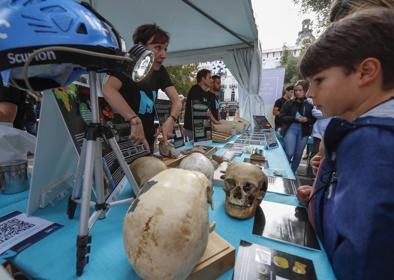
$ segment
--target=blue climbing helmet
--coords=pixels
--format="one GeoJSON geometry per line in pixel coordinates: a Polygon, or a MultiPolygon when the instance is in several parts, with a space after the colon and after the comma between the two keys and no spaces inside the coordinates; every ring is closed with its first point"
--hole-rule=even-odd
{"type": "MultiPolygon", "coordinates": [[[[0,66],[1,76],[5,85],[11,80],[20,86],[24,85],[24,77],[23,66],[33,52],[44,47],[70,47],[76,50],[90,51],[99,54],[106,54],[125,57],[124,51],[121,37],[112,25],[102,16],[86,3],[73,0],[0,0],[0,66]]],[[[29,81],[35,90],[40,90],[67,85],[88,71],[104,72],[109,73],[118,71],[121,63],[115,59],[101,58],[96,56],[67,51],[47,49],[34,56],[29,67],[29,81]]]]}

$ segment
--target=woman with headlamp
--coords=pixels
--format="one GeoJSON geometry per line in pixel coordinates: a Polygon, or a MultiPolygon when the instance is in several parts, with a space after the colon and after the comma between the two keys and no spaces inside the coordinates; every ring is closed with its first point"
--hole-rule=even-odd
{"type": "Polygon", "coordinates": [[[110,76],[103,89],[104,97],[114,110],[121,114],[130,124],[131,128],[130,138],[136,144],[142,143],[148,151],[153,152],[153,145],[155,136],[154,119],[154,104],[157,98],[159,89],[163,90],[169,98],[172,104],[169,118],[161,125],[163,141],[167,141],[167,137],[172,134],[174,124],[180,113],[182,105],[177,92],[173,85],[165,67],[162,65],[166,57],[167,48],[169,43],[169,34],[155,24],[147,24],[138,27],[133,35],[133,40],[135,44],[141,44],[154,53],[155,59],[151,76],[138,84],[123,76],[119,75],[110,76]]]}

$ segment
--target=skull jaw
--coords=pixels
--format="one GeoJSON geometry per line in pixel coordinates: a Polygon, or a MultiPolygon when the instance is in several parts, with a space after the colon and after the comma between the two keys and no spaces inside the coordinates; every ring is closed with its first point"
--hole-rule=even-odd
{"type": "Polygon", "coordinates": [[[227,214],[232,217],[237,219],[241,219],[242,220],[247,219],[255,215],[256,210],[261,201],[256,199],[252,204],[252,205],[248,207],[244,206],[239,206],[232,204],[227,200],[226,199],[225,205],[225,209],[227,214]]]}

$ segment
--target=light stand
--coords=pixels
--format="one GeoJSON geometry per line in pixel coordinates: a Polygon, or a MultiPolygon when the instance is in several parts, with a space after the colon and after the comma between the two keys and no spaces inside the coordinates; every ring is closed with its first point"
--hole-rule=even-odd
{"type": "Polygon", "coordinates": [[[102,148],[101,139],[105,137],[108,141],[120,165],[132,188],[135,195],[138,193],[138,186],[126,162],[111,130],[108,126],[101,125],[100,121],[97,90],[101,90],[97,86],[97,76],[96,72],[89,72],[90,98],[92,117],[92,122],[88,127],[86,132],[76,173],[73,192],[69,199],[67,212],[70,219],[74,217],[77,202],[81,204],[79,231],[76,242],[77,247],[76,262],[76,272],[78,276],[82,275],[83,269],[90,259],[87,255],[90,251],[90,244],[92,239],[89,232],[97,220],[105,217],[106,211],[111,207],[126,203],[130,204],[133,198],[126,199],[112,202],[109,202],[111,198],[105,199],[103,177],[102,148]],[[92,186],[95,185],[95,191],[96,201],[91,203],[92,186]],[[94,211],[90,216],[90,205],[94,205],[94,211]],[[81,195],[81,177],[83,178],[82,189],[82,198],[81,195]]]}

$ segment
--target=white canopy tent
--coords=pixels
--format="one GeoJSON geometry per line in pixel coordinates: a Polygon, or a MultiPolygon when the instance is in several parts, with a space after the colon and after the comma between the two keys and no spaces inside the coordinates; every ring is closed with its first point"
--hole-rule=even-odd
{"type": "Polygon", "coordinates": [[[128,47],[132,46],[132,33],[140,24],[155,23],[170,33],[171,38],[165,65],[175,65],[216,60],[223,60],[239,83],[240,114],[251,121],[253,114],[262,114],[263,110],[262,98],[258,95],[260,78],[262,67],[257,29],[254,18],[251,0],[134,0],[117,0],[113,1],[91,0],[91,4],[114,25],[125,39],[128,47]]]}

